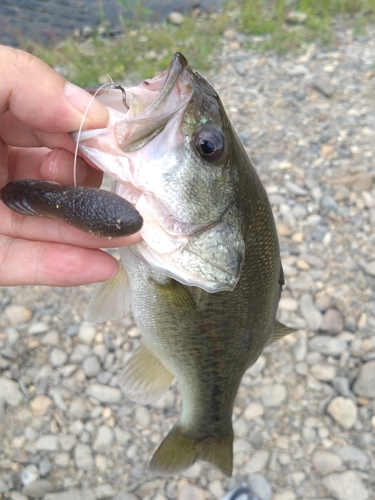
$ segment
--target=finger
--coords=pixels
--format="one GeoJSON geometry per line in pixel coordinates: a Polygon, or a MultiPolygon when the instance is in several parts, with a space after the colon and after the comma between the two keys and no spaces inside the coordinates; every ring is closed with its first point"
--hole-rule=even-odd
{"type": "Polygon", "coordinates": [[[56,243],[33,242],[3,237],[0,237],[0,286],[35,285],[62,286],[76,286],[111,279],[116,273],[118,269],[118,262],[107,253],[99,250],[87,249],[56,243]]]}
{"type": "MultiPolygon", "coordinates": [[[[66,150],[58,149],[51,151],[46,148],[9,148],[8,165],[8,173],[3,180],[0,177],[0,187],[2,187],[8,182],[24,179],[40,179],[52,181],[65,185],[74,185],[74,154],[66,150]]],[[[82,157],[77,157],[76,168],[76,184],[99,188],[104,174],[99,170],[92,168],[82,157]]]]}
{"type": "Polygon", "coordinates": [[[84,124],[85,128],[97,128],[105,126],[108,120],[108,111],[97,99],[93,99],[89,93],[70,83],[46,64],[37,58],[23,51],[0,45],[0,72],[2,76],[0,86],[0,115],[9,110],[17,118],[31,127],[46,132],[68,132],[78,130],[81,123],[84,112],[88,109],[84,124]]]}
{"type": "Polygon", "coordinates": [[[2,203],[0,203],[1,234],[8,237],[23,239],[24,240],[50,242],[60,242],[65,244],[90,248],[115,248],[132,244],[142,241],[139,233],[124,237],[111,239],[98,237],[79,230],[62,221],[22,215],[14,212],[2,203]]]}

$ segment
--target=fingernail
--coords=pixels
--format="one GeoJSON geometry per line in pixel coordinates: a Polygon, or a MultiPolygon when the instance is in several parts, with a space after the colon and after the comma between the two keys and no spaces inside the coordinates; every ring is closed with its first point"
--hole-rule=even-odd
{"type": "Polygon", "coordinates": [[[78,111],[83,114],[87,111],[85,122],[88,121],[91,125],[95,124],[95,126],[100,127],[105,126],[109,118],[108,111],[104,105],[97,99],[83,89],[67,81],[65,88],[65,96],[72,106],[78,111]]]}

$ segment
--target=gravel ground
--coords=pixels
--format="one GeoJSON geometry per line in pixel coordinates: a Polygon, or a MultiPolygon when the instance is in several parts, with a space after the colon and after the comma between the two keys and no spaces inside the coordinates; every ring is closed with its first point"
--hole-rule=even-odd
{"type": "Polygon", "coordinates": [[[18,500],[40,497],[44,500],[159,499],[199,500],[218,499],[242,481],[248,482],[261,500],[372,500],[375,496],[375,263],[373,251],[375,242],[374,91],[375,40],[371,33],[358,37],[338,23],[336,48],[327,50],[311,45],[299,54],[279,56],[248,51],[243,48],[244,38],[229,30],[222,42],[219,73],[206,75],[219,94],[268,191],[279,230],[286,283],[280,304],[279,319],[300,330],[267,348],[244,377],[234,408],[234,475],[229,479],[200,461],[185,473],[169,479],[153,476],[146,467],[153,450],[177,419],[182,401],[175,385],[156,406],[143,406],[127,401],[117,386],[122,367],[141,339],[131,317],[97,326],[84,323],[82,314],[91,294],[92,286],[70,289],[39,287],[2,288],[0,294],[3,313],[0,323],[0,498],[18,500]]]}

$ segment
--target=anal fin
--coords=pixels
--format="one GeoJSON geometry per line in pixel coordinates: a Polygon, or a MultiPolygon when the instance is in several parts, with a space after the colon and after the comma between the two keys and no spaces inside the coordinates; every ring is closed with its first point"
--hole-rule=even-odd
{"type": "Polygon", "coordinates": [[[160,399],[170,386],[174,377],[167,369],[147,345],[141,345],[133,354],[126,364],[122,375],[121,388],[126,396],[133,401],[144,404],[155,402],[160,399]]]}

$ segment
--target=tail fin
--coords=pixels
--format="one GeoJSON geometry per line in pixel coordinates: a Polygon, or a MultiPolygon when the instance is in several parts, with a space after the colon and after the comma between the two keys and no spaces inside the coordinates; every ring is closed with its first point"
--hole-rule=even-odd
{"type": "Polygon", "coordinates": [[[159,446],[151,460],[150,467],[152,471],[164,475],[172,475],[190,467],[199,459],[211,463],[217,467],[228,476],[231,476],[233,464],[233,432],[227,436],[216,439],[210,438],[201,441],[191,436],[183,430],[181,424],[177,423],[162,442],[159,446]]]}

